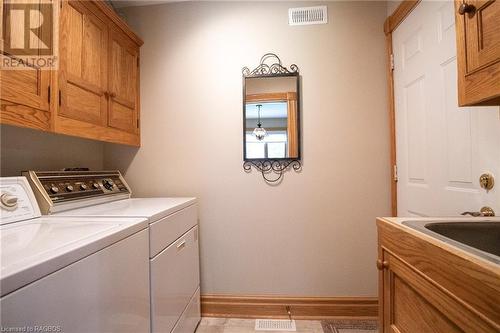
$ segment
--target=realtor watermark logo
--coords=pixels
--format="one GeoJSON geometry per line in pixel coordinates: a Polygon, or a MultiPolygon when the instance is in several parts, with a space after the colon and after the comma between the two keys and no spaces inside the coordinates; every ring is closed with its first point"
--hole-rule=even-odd
{"type": "Polygon", "coordinates": [[[24,70],[28,67],[44,70],[58,69],[58,6],[49,0],[4,0],[1,26],[4,31],[2,31],[1,52],[2,53],[0,66],[2,70],[24,70]]]}

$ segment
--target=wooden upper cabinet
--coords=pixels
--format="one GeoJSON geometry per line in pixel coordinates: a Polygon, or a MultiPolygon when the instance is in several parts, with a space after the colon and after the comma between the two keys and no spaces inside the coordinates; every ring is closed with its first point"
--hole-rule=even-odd
{"type": "Polygon", "coordinates": [[[122,33],[114,29],[110,29],[110,56],[109,87],[110,93],[108,126],[129,132],[134,133],[138,132],[138,82],[139,50],[138,46],[133,43],[122,33]]]}
{"type": "MultiPolygon", "coordinates": [[[[140,142],[139,119],[139,54],[142,41],[103,0],[62,0],[53,2],[58,10],[59,20],[59,62],[57,70],[44,70],[34,67],[27,67],[22,70],[2,70],[0,74],[1,108],[0,123],[51,131],[58,133],[97,140],[138,146],[140,142]]],[[[2,18],[1,40],[9,39],[11,26],[8,3],[4,3],[0,6],[2,18]]],[[[36,25],[36,20],[52,20],[52,7],[40,5],[42,0],[29,0],[40,8],[40,18],[30,16],[30,24],[36,25]]],[[[0,57],[24,56],[24,54],[14,53],[10,54],[8,48],[4,48],[0,57]]],[[[39,28],[36,35],[53,33],[39,28]]],[[[17,29],[25,29],[21,25],[17,29]]]]}
{"type": "Polygon", "coordinates": [[[49,130],[50,126],[49,98],[50,74],[51,72],[33,67],[24,70],[3,70],[0,76],[1,111],[0,116],[2,123],[45,130],[49,130]]]}
{"type": "Polygon", "coordinates": [[[459,84],[459,102],[460,106],[469,105],[500,105],[500,0],[479,1],[475,0],[455,0],[456,15],[457,45],[459,84]]]}
{"type": "Polygon", "coordinates": [[[108,29],[107,24],[94,14],[81,2],[63,2],[61,17],[60,50],[60,63],[59,78],[60,100],[59,115],[97,125],[105,126],[107,118],[107,94],[108,78],[107,61],[108,29]]]}
{"type": "MultiPolygon", "coordinates": [[[[43,70],[35,66],[30,66],[26,65],[19,69],[2,69],[0,73],[0,87],[1,111],[0,115],[1,123],[38,129],[49,130],[50,126],[49,99],[50,80],[51,74],[49,70],[43,70]]],[[[7,34],[10,34],[11,20],[9,8],[10,3],[4,3],[2,9],[3,20],[2,27],[2,40],[11,40],[7,34]]],[[[16,59],[11,53],[7,46],[0,56],[2,61],[3,57],[16,59]]],[[[36,33],[51,34],[51,31],[39,31],[36,33]]],[[[22,54],[20,50],[16,50],[16,55],[29,55],[27,54],[22,54]]],[[[39,14],[34,20],[40,20],[39,14]]],[[[25,29],[21,25],[18,29],[25,29]]],[[[34,16],[38,12],[33,12],[34,16]]],[[[45,17],[50,17],[50,15],[45,15],[45,17]]]]}
{"type": "Polygon", "coordinates": [[[60,44],[61,48],[61,64],[59,74],[60,104],[55,123],[56,132],[105,141],[137,146],[141,143],[138,125],[139,113],[139,71],[138,67],[139,49],[142,42],[110,8],[101,1],[78,1],[63,1],[61,20],[60,44]]]}

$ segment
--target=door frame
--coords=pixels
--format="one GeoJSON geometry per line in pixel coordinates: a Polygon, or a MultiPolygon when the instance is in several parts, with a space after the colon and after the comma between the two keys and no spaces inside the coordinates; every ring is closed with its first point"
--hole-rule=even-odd
{"type": "Polygon", "coordinates": [[[396,138],[395,115],[394,81],[393,73],[394,65],[393,54],[392,33],[420,2],[422,0],[403,0],[390,16],[384,21],[384,28],[386,47],[386,53],[387,61],[386,65],[387,75],[388,99],[389,124],[390,132],[390,154],[391,176],[391,210],[393,216],[397,216],[397,182],[398,182],[396,158],[396,138]]]}

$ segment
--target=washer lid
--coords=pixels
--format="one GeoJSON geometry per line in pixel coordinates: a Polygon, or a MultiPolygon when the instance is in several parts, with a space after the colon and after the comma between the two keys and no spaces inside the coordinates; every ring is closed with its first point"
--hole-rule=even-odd
{"type": "Polygon", "coordinates": [[[120,223],[85,222],[81,221],[77,221],[65,223],[56,223],[42,219],[36,219],[25,223],[16,223],[8,225],[0,229],[1,257],[1,265],[2,273],[6,270],[10,270],[27,262],[43,258],[50,254],[55,252],[76,242],[115,228],[119,227],[120,223]]]}
{"type": "Polygon", "coordinates": [[[2,296],[55,271],[73,263],[137,232],[147,228],[148,223],[146,218],[69,218],[57,218],[43,217],[21,222],[4,225],[0,227],[0,260],[1,264],[0,279],[0,290],[2,296]]]}

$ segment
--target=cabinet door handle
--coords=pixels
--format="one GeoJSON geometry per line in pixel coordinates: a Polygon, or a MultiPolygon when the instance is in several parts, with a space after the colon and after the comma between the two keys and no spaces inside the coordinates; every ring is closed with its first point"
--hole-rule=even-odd
{"type": "Polygon", "coordinates": [[[389,265],[388,261],[384,261],[380,259],[378,259],[376,263],[377,269],[380,270],[386,269],[390,266],[389,265]]]}
{"type": "Polygon", "coordinates": [[[181,241],[177,246],[176,245],[178,251],[182,250],[186,245],[186,240],[181,241]]]}
{"type": "Polygon", "coordinates": [[[458,9],[459,14],[461,15],[465,15],[465,13],[473,13],[475,9],[475,7],[466,3],[465,0],[463,0],[458,9]]]}

